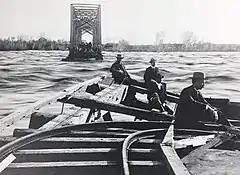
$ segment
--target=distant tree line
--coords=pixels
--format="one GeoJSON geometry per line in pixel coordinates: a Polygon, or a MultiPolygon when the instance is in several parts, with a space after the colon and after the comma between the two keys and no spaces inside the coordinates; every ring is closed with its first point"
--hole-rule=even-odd
{"type": "MultiPolygon", "coordinates": [[[[164,43],[164,39],[166,35],[166,31],[161,31],[156,34],[156,42],[152,45],[134,45],[130,44],[127,40],[121,40],[117,43],[110,43],[102,44],[101,51],[124,52],[182,52],[211,52],[220,51],[229,52],[240,51],[240,44],[213,44],[209,42],[206,42],[202,40],[198,40],[198,37],[191,31],[187,31],[183,32],[182,36],[181,43],[164,43]]],[[[28,50],[68,50],[69,42],[64,40],[60,40],[54,41],[55,40],[46,39],[46,37],[42,36],[37,39],[30,39],[27,37],[21,37],[14,38],[16,37],[10,37],[6,39],[0,39],[0,51],[5,51],[28,50]]]]}
{"type": "Polygon", "coordinates": [[[104,46],[103,50],[112,51],[118,51],[137,52],[141,52],[139,51],[146,52],[215,52],[222,51],[227,52],[240,51],[240,44],[215,44],[208,42],[203,41],[205,40],[198,40],[198,38],[194,32],[190,31],[184,31],[182,34],[181,43],[164,43],[164,39],[166,35],[166,31],[160,31],[162,32],[157,32],[156,36],[156,40],[154,45],[133,45],[129,44],[129,42],[125,40],[121,40],[117,43],[106,43],[104,46]]]}
{"type": "Polygon", "coordinates": [[[240,45],[238,44],[215,44],[204,42],[197,42],[193,44],[190,45],[185,43],[163,43],[160,45],[135,45],[127,44],[127,42],[122,42],[122,41],[118,43],[107,43],[103,45],[103,50],[107,51],[116,52],[222,52],[220,51],[229,52],[236,52],[240,51],[240,45]]]}
{"type": "Polygon", "coordinates": [[[66,50],[68,47],[68,42],[63,40],[58,40],[56,41],[47,39],[43,37],[39,37],[41,38],[35,40],[33,39],[29,40],[25,40],[21,37],[16,37],[18,38],[12,37],[10,37],[6,39],[0,39],[0,51],[8,51],[33,50],[66,50]]]}

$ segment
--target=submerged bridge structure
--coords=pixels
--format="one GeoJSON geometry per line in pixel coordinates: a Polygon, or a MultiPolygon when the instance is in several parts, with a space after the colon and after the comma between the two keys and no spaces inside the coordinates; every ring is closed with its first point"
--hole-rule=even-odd
{"type": "Polygon", "coordinates": [[[82,41],[82,35],[86,33],[90,33],[93,37],[93,41],[92,39],[93,46],[96,46],[101,45],[101,6],[96,4],[71,4],[71,17],[70,36],[70,43],[73,47],[74,46],[78,44],[82,41]]]}
{"type": "Polygon", "coordinates": [[[101,33],[101,5],[95,4],[71,4],[70,7],[71,14],[70,19],[70,46],[69,55],[64,61],[67,59],[71,61],[74,57],[74,60],[72,61],[76,61],[76,57],[81,60],[82,59],[87,59],[91,57],[97,57],[95,58],[100,59],[102,58],[101,49],[101,43],[102,45],[101,38],[102,38],[101,33]],[[82,43],[82,36],[86,33],[92,35],[92,39],[91,43],[82,43]]]}

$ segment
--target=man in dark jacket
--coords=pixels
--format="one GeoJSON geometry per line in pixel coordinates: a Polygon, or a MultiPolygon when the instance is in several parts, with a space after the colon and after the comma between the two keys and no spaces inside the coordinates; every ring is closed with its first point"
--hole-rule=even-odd
{"type": "Polygon", "coordinates": [[[149,90],[147,98],[149,102],[149,107],[150,109],[154,108],[158,109],[163,112],[165,111],[163,105],[166,99],[166,84],[163,84],[162,81],[163,76],[161,74],[158,68],[156,67],[155,66],[156,61],[154,58],[150,58],[152,59],[148,62],[151,64],[146,70],[144,74],[145,85],[148,89],[149,90]]]}
{"type": "Polygon", "coordinates": [[[148,88],[149,92],[148,93],[147,98],[149,102],[149,108],[151,109],[155,108],[161,110],[159,111],[164,112],[165,110],[163,106],[164,101],[165,103],[166,97],[166,85],[161,82],[162,77],[160,73],[158,72],[156,75],[155,80],[151,79],[148,84],[148,88]]]}
{"type": "Polygon", "coordinates": [[[175,122],[175,126],[178,127],[187,127],[187,128],[191,127],[195,128],[195,127],[200,125],[201,124],[197,121],[215,121],[215,123],[218,119],[218,114],[217,110],[210,105],[205,99],[202,95],[200,91],[204,86],[204,84],[205,74],[201,72],[194,72],[193,74],[192,81],[192,85],[182,90],[180,97],[180,101],[177,108],[175,122]]]}
{"type": "MultiPolygon", "coordinates": [[[[151,58],[152,59],[148,62],[151,64],[146,70],[144,74],[145,85],[148,87],[151,81],[152,80],[156,80],[157,76],[158,73],[159,75],[159,70],[156,66],[155,68],[156,60],[157,59],[151,58]]],[[[163,78],[162,75],[161,78],[163,78]]]]}
{"type": "Polygon", "coordinates": [[[112,77],[113,77],[115,82],[119,84],[130,84],[131,80],[129,75],[125,68],[125,67],[122,63],[123,56],[121,54],[117,54],[117,61],[113,63],[112,67],[111,65],[110,72],[112,73],[112,77]]]}

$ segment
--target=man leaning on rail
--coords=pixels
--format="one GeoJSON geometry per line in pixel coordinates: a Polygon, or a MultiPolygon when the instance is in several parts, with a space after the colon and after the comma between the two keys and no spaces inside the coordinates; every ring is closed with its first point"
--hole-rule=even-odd
{"type": "Polygon", "coordinates": [[[205,74],[202,72],[194,72],[192,78],[192,85],[183,89],[180,96],[180,101],[177,108],[176,112],[175,125],[177,127],[184,128],[182,127],[191,128],[195,128],[203,126],[199,121],[212,121],[223,124],[224,125],[230,126],[230,124],[222,113],[208,103],[199,90],[203,88],[205,84],[204,79],[205,81],[205,74]]]}

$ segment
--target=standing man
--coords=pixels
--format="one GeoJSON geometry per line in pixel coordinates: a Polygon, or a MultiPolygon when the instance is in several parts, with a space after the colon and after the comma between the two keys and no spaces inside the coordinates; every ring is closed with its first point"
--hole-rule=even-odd
{"type": "Polygon", "coordinates": [[[175,126],[178,127],[182,127],[193,128],[197,127],[201,125],[198,121],[212,121],[216,122],[219,121],[223,124],[226,125],[230,125],[230,124],[224,116],[219,115],[218,110],[210,105],[205,99],[202,95],[200,91],[204,86],[205,84],[204,79],[205,81],[205,74],[202,72],[194,72],[193,74],[192,81],[192,85],[183,89],[180,96],[180,101],[177,108],[175,122],[175,126]],[[220,121],[219,119],[220,116],[220,121]]]}
{"type": "Polygon", "coordinates": [[[117,57],[117,61],[113,63],[113,64],[110,69],[111,74],[112,72],[112,77],[113,77],[115,82],[119,84],[129,84],[131,83],[131,79],[128,73],[125,68],[125,67],[122,63],[123,56],[121,54],[117,54],[116,59],[117,57]]]}

